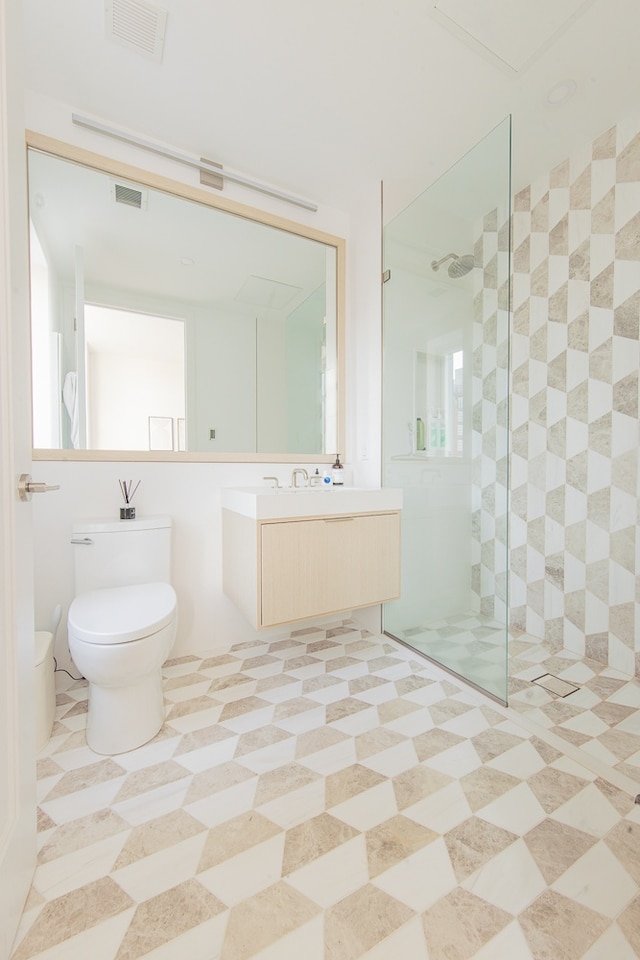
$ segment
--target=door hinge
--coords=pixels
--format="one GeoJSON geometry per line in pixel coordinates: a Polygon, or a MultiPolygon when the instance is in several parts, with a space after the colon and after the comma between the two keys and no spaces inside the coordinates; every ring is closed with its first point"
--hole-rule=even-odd
{"type": "Polygon", "coordinates": [[[382,282],[385,283],[391,279],[391,271],[392,270],[388,269],[383,272],[382,277],[382,282]]]}

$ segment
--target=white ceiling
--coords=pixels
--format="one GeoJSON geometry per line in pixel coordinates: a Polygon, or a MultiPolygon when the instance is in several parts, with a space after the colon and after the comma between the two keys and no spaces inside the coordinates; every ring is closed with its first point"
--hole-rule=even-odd
{"type": "MultiPolygon", "coordinates": [[[[433,16],[433,0],[159,0],[168,13],[163,57],[160,64],[106,38],[103,0],[24,0],[26,87],[69,104],[71,108],[199,156],[219,160],[231,168],[317,202],[348,211],[361,183],[385,181],[385,209],[392,217],[511,112],[514,118],[514,186],[517,190],[620,119],[640,109],[639,0],[593,0],[578,8],[578,15],[561,27],[522,69],[505,70],[495,58],[433,16]],[[551,107],[546,100],[550,88],[570,77],[578,88],[569,102],[551,107]]],[[[514,50],[522,52],[528,18],[513,17],[497,31],[502,51],[512,30],[514,50]]],[[[487,18],[496,21],[505,0],[460,0],[454,6],[486,7],[487,18]]],[[[510,0],[509,9],[538,9],[542,17],[545,7],[532,0],[510,0]]]]}

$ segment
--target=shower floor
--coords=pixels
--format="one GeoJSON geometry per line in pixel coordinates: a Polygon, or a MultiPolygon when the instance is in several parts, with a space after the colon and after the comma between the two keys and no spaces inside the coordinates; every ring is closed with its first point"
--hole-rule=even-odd
{"type": "MultiPolygon", "coordinates": [[[[588,755],[592,760],[618,772],[640,785],[640,684],[638,680],[593,660],[520,632],[512,632],[509,641],[509,706],[529,722],[543,728],[588,755]],[[546,673],[578,687],[566,696],[555,694],[534,682],[546,673]]],[[[460,614],[446,619],[406,630],[393,635],[409,646],[441,664],[459,676],[468,679],[501,699],[504,691],[504,625],[477,614],[460,614]]]]}

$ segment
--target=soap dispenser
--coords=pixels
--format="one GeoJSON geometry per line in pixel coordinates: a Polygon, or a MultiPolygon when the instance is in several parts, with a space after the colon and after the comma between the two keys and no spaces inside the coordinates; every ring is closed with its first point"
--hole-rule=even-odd
{"type": "Polygon", "coordinates": [[[343,485],[344,482],[343,477],[344,475],[343,466],[340,461],[339,454],[336,454],[336,459],[332,467],[332,485],[337,486],[343,485]]]}

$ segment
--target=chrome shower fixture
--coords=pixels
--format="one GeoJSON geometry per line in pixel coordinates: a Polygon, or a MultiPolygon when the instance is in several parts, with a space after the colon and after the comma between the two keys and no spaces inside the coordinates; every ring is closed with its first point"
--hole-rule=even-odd
{"type": "Polygon", "coordinates": [[[464,276],[474,268],[475,262],[473,255],[466,255],[460,256],[454,253],[450,253],[438,261],[434,260],[430,264],[434,272],[438,270],[440,266],[448,260],[452,260],[448,268],[448,273],[449,277],[456,279],[464,276]]]}

